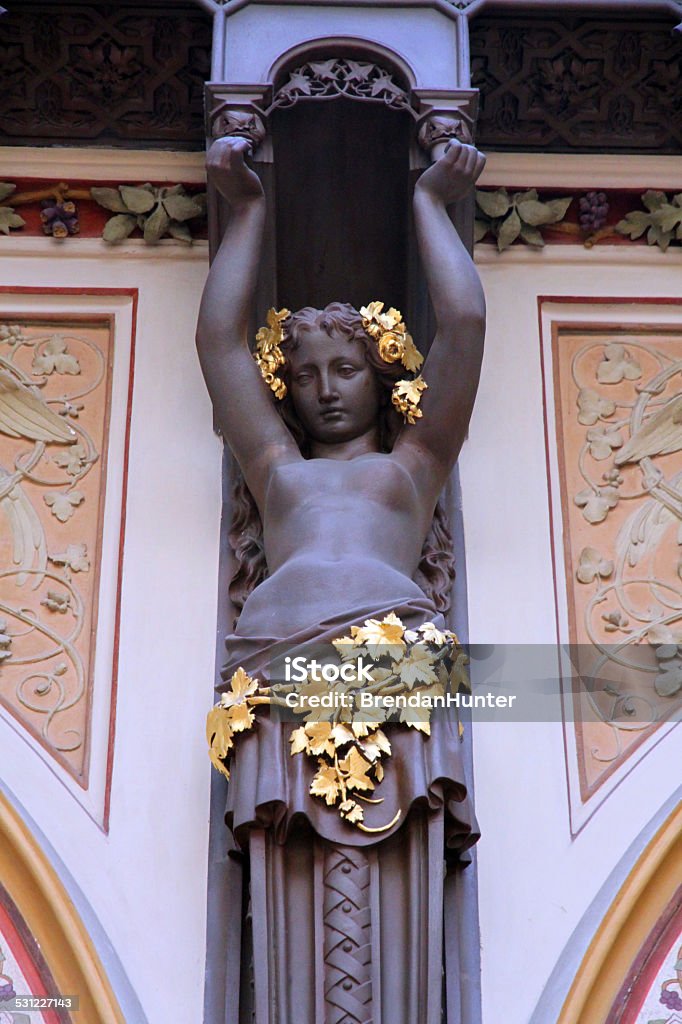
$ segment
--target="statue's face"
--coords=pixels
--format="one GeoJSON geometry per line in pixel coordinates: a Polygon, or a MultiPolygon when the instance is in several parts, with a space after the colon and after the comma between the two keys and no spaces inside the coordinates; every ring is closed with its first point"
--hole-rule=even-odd
{"type": "Polygon", "coordinates": [[[300,346],[287,354],[291,367],[290,392],[298,418],[311,439],[328,444],[345,442],[365,434],[377,425],[380,404],[378,383],[374,371],[367,361],[364,345],[335,333],[330,336],[320,329],[315,328],[304,332],[300,346]]]}

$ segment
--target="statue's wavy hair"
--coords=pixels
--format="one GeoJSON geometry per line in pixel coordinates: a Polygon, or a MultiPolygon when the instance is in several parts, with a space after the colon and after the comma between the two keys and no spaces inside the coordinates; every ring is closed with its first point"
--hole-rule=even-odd
{"type": "MultiPolygon", "coordinates": [[[[334,302],[322,310],[307,306],[293,314],[283,323],[284,333],[281,348],[284,354],[297,348],[304,333],[312,328],[340,334],[350,341],[357,340],[365,346],[367,361],[376,373],[380,394],[380,447],[382,452],[390,452],[402,424],[402,418],[392,405],[391,394],[394,384],[403,375],[400,364],[388,364],[380,358],[376,344],[364,330],[359,312],[348,303],[334,302]]],[[[235,565],[229,588],[230,599],[239,612],[250,594],[268,575],[263,543],[262,525],[258,509],[241,472],[235,463],[232,494],[232,520],[229,535],[229,542],[234,553],[235,565]]],[[[440,612],[446,613],[450,606],[450,595],[455,573],[452,537],[443,504],[440,498],[435,508],[431,526],[424,543],[414,580],[440,612]]],[[[304,458],[309,456],[309,440],[297,416],[290,395],[290,365],[288,361],[277,373],[287,385],[287,394],[283,400],[276,402],[276,408],[295,439],[304,458]]]]}

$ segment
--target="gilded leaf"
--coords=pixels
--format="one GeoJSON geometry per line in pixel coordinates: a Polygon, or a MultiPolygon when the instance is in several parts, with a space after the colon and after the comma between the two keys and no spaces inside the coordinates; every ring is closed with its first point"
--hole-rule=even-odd
{"type": "Polygon", "coordinates": [[[338,772],[335,766],[326,764],[320,759],[318,770],[311,783],[310,790],[311,795],[323,797],[328,805],[331,806],[335,803],[340,793],[339,778],[338,772]]]}
{"type": "Polygon", "coordinates": [[[396,670],[404,683],[410,690],[418,681],[428,684],[435,683],[437,679],[433,666],[433,655],[423,646],[417,645],[410,650],[409,655],[396,664],[396,670]]]}
{"type": "Polygon", "coordinates": [[[4,200],[16,190],[16,184],[13,184],[4,182],[0,182],[0,202],[4,200]]]}
{"type": "Polygon", "coordinates": [[[232,705],[226,712],[230,724],[234,732],[239,732],[249,730],[253,726],[255,719],[254,714],[246,703],[232,705]]]}
{"type": "Polygon", "coordinates": [[[206,724],[206,738],[217,758],[225,758],[233,745],[232,732],[227,712],[218,704],[208,712],[206,724]]]}
{"type": "Polygon", "coordinates": [[[291,755],[308,751],[308,740],[303,725],[293,731],[290,738],[291,752],[290,750],[291,755]]]}
{"type": "Polygon", "coordinates": [[[305,726],[305,733],[308,738],[308,744],[310,753],[314,755],[321,755],[325,754],[333,757],[335,750],[335,745],[331,738],[332,726],[329,721],[308,722],[305,726]]]}
{"type": "Polygon", "coordinates": [[[336,749],[346,745],[350,742],[354,741],[354,734],[351,728],[350,729],[346,723],[337,723],[331,730],[331,738],[336,749]]]}
{"type": "Polygon", "coordinates": [[[344,775],[346,785],[348,789],[371,790],[374,788],[374,784],[366,773],[371,766],[370,762],[366,760],[356,748],[352,748],[347,756],[339,762],[339,766],[344,775]]]}
{"type": "Polygon", "coordinates": [[[394,613],[390,613],[382,620],[372,619],[366,620],[362,627],[352,627],[354,639],[365,645],[372,658],[379,658],[385,655],[389,655],[393,658],[400,658],[405,648],[405,644],[403,639],[404,627],[401,621],[394,613]]]}
{"type": "Polygon", "coordinates": [[[353,825],[364,820],[364,814],[362,807],[355,801],[351,800],[346,800],[339,805],[339,809],[343,818],[353,825]]]}
{"type": "Polygon", "coordinates": [[[230,678],[230,689],[221,695],[221,703],[223,707],[228,707],[242,703],[258,689],[258,683],[246,673],[241,665],[230,678]]]}

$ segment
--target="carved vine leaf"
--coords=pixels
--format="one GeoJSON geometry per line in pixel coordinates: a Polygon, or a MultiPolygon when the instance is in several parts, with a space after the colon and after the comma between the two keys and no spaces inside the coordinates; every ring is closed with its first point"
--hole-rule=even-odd
{"type": "Polygon", "coordinates": [[[12,636],[7,632],[8,628],[8,623],[6,619],[0,617],[0,664],[4,661],[11,657],[11,650],[12,636]]]}
{"type": "Polygon", "coordinates": [[[607,418],[613,415],[615,411],[615,403],[608,399],[603,398],[595,390],[588,388],[581,388],[577,396],[578,414],[578,420],[581,424],[590,426],[596,423],[600,418],[607,418]]]}
{"type": "MultiPolygon", "coordinates": [[[[25,226],[25,222],[23,218],[14,212],[14,208],[9,205],[0,206],[0,232],[8,236],[11,229],[16,229],[25,226]]],[[[11,183],[4,182],[0,182],[0,204],[16,190],[16,185],[11,183]]]]}
{"type": "Polygon", "coordinates": [[[495,191],[475,190],[477,210],[474,232],[474,241],[481,241],[489,232],[497,241],[498,251],[503,251],[518,239],[534,247],[543,247],[545,243],[540,227],[558,223],[563,220],[573,197],[566,197],[545,201],[540,200],[536,189],[514,193],[510,196],[506,189],[501,188],[495,191]]]}
{"type": "Polygon", "coordinates": [[[121,185],[116,188],[95,187],[91,189],[92,198],[104,208],[112,211],[115,215],[108,220],[103,232],[103,239],[111,244],[119,243],[129,237],[136,228],[141,229],[146,244],[157,244],[163,237],[171,237],[184,244],[192,244],[192,236],[188,221],[202,219],[206,213],[206,193],[188,195],[183,185],[179,184],[169,187],[155,187],[148,183],[138,186],[121,185]]]}
{"type": "Polygon", "coordinates": [[[659,624],[652,627],[648,630],[647,638],[654,651],[659,670],[654,683],[656,691],[660,697],[674,697],[682,688],[682,634],[673,632],[668,625],[659,624]]]}
{"type": "Polygon", "coordinates": [[[84,446],[77,442],[64,451],[58,452],[52,456],[52,461],[66,472],[69,476],[76,476],[80,474],[83,466],[87,458],[87,452],[84,446]]]}
{"type": "Polygon", "coordinates": [[[593,525],[600,523],[607,517],[608,512],[618,504],[620,495],[617,488],[610,486],[595,489],[587,488],[575,495],[574,500],[575,504],[582,509],[582,513],[587,522],[593,525]]]}
{"type": "Polygon", "coordinates": [[[36,375],[50,375],[54,372],[60,374],[77,375],[82,373],[78,359],[69,353],[66,342],[62,335],[54,334],[43,347],[41,353],[35,355],[32,364],[32,372],[36,375]]]}
{"type": "Polygon", "coordinates": [[[47,493],[43,495],[43,499],[50,509],[52,513],[60,522],[65,523],[72,517],[76,508],[84,499],[84,495],[79,491],[75,490],[67,493],[62,492],[56,493],[47,493]]]}
{"type": "Polygon", "coordinates": [[[614,448],[622,447],[623,443],[623,436],[616,428],[611,425],[593,427],[587,430],[586,437],[591,456],[596,460],[600,461],[610,457],[614,448]]]}
{"type": "Polygon", "coordinates": [[[21,344],[25,339],[20,325],[1,324],[0,327],[0,342],[4,342],[15,346],[21,344]]]}
{"type": "Polygon", "coordinates": [[[647,231],[647,245],[656,245],[664,252],[672,242],[682,242],[682,193],[678,193],[669,200],[665,192],[654,190],[649,190],[642,195],[641,200],[647,211],[631,211],[614,227],[617,232],[634,240],[640,237],[647,231]]]}
{"type": "Polygon", "coordinates": [[[578,568],[576,571],[576,576],[579,582],[586,584],[592,583],[598,576],[602,578],[608,578],[613,573],[614,565],[613,560],[603,559],[598,550],[592,547],[584,547],[580,554],[578,568]]]}
{"type": "Polygon", "coordinates": [[[61,614],[66,614],[71,605],[71,594],[60,592],[53,590],[48,590],[46,598],[40,603],[47,607],[50,611],[61,614]]]}
{"type": "Polygon", "coordinates": [[[605,623],[604,628],[606,632],[615,632],[620,631],[631,632],[625,628],[629,625],[629,618],[619,609],[614,609],[602,614],[602,619],[605,623]]]}
{"type": "Polygon", "coordinates": [[[87,547],[85,543],[67,544],[66,551],[58,554],[50,555],[49,558],[54,564],[63,566],[75,572],[85,572],[90,570],[90,561],[87,552],[87,547]]]}
{"type": "Polygon", "coordinates": [[[616,384],[624,380],[637,380],[641,378],[642,372],[639,362],[631,356],[621,343],[612,343],[605,346],[604,351],[604,358],[597,368],[597,378],[601,384],[616,384]]]}

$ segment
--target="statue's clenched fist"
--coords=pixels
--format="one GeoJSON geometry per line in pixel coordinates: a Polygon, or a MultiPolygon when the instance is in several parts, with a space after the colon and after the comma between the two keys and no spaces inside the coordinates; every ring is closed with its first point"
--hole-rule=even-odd
{"type": "Polygon", "coordinates": [[[466,194],[479,177],[485,165],[486,157],[473,146],[453,140],[449,145],[446,151],[438,160],[422,173],[417,183],[417,190],[430,195],[448,205],[453,203],[466,194]]]}
{"type": "Polygon", "coordinates": [[[240,136],[226,136],[215,141],[208,150],[207,159],[207,178],[232,206],[238,206],[262,198],[264,194],[261,183],[257,175],[245,162],[246,155],[250,153],[252,146],[250,141],[240,136]]]}

